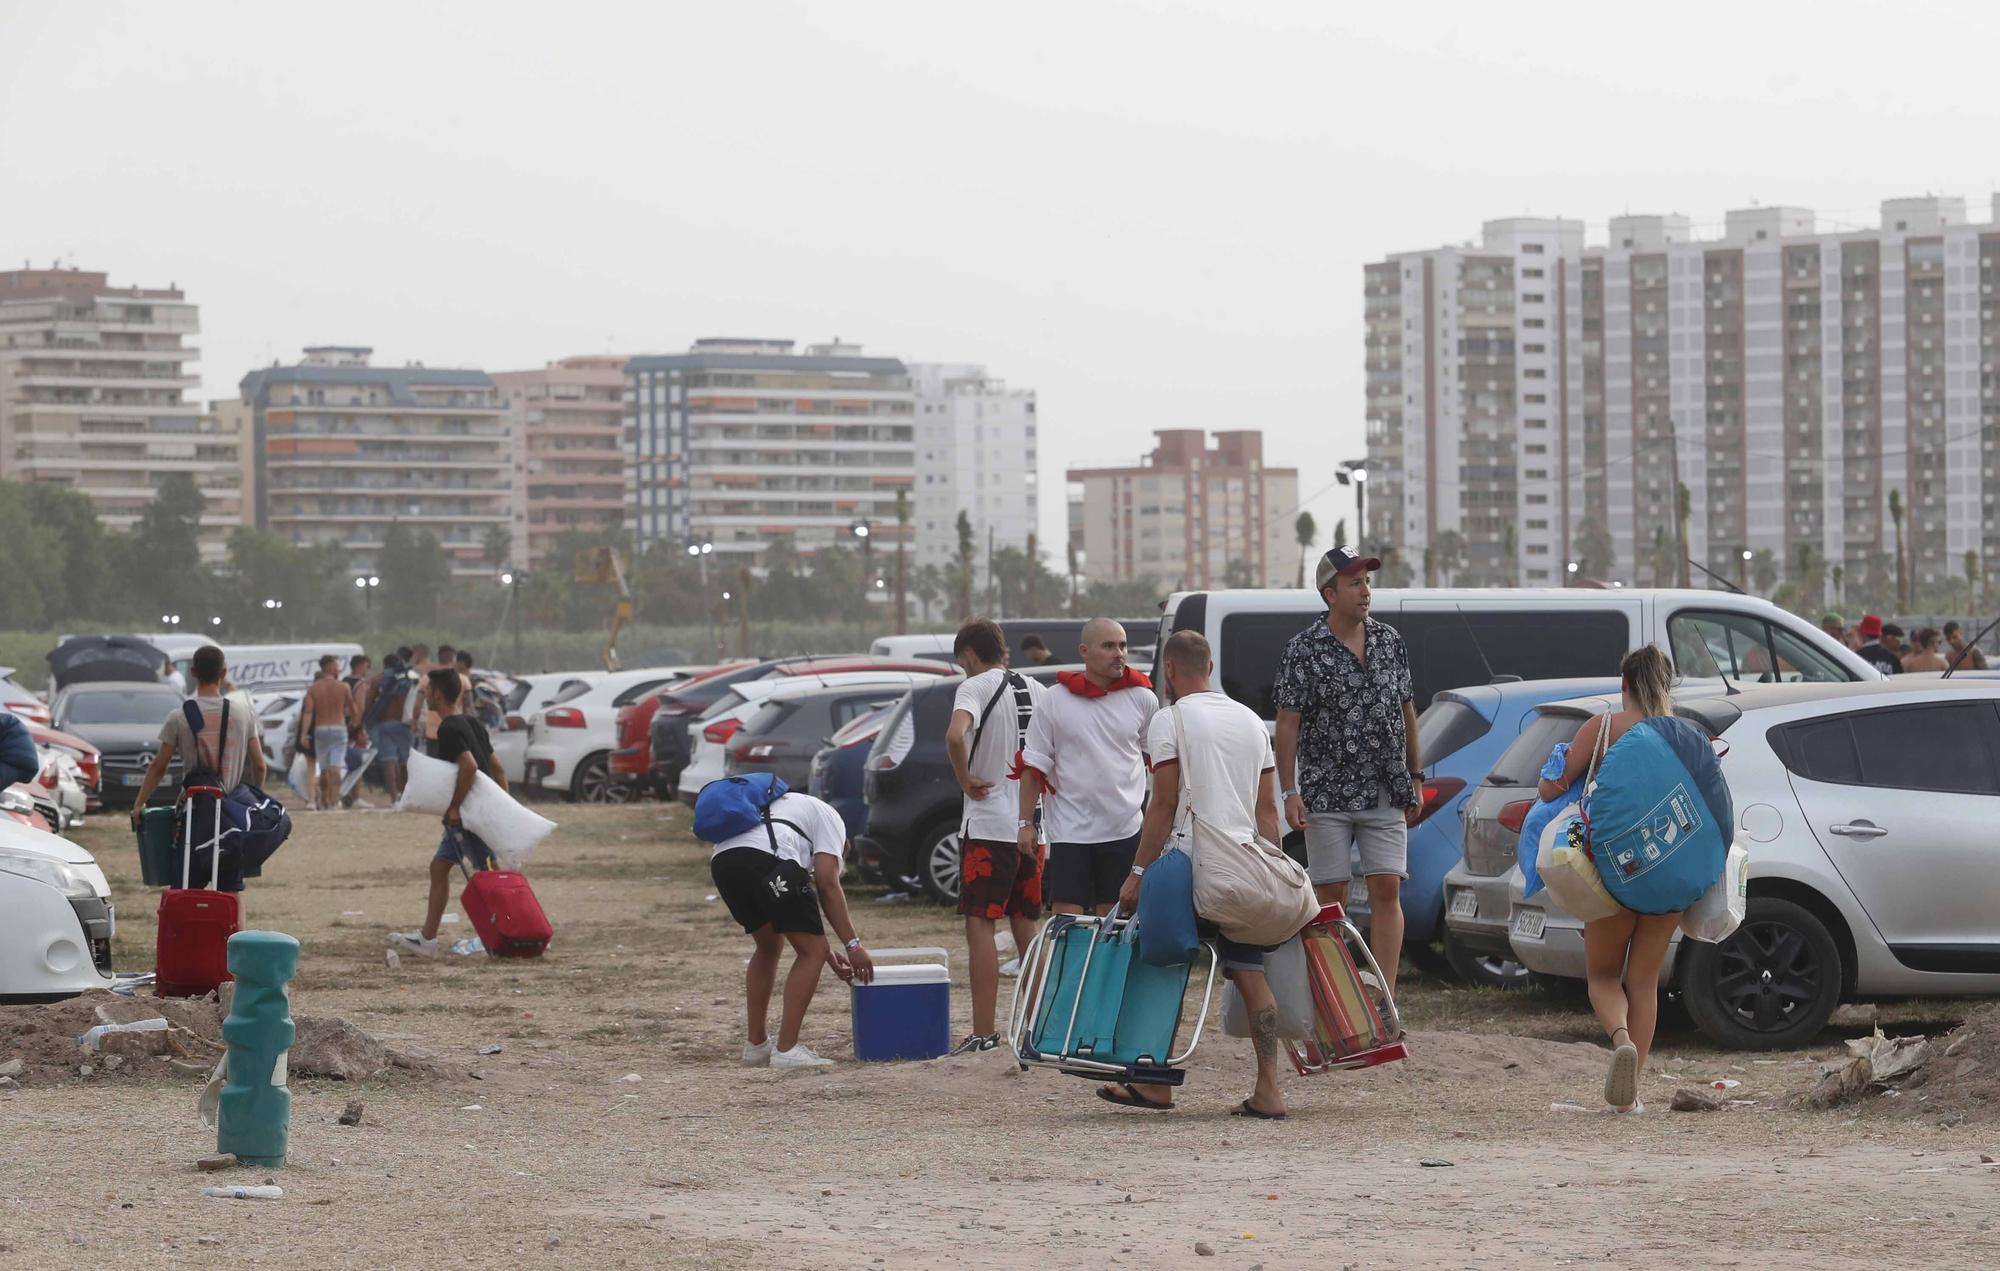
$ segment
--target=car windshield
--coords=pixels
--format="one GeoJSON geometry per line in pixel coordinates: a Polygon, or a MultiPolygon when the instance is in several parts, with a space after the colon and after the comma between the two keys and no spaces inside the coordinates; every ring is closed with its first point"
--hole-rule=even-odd
{"type": "Polygon", "coordinates": [[[1440,697],[1423,710],[1418,719],[1418,753],[1426,767],[1439,763],[1487,733],[1491,725],[1478,710],[1466,702],[1440,697]]]}
{"type": "Polygon", "coordinates": [[[180,700],[180,696],[168,687],[109,690],[74,695],[65,706],[64,724],[125,724],[161,722],[180,700]]]}
{"type": "Polygon", "coordinates": [[[1485,784],[1492,786],[1531,786],[1535,783],[1554,746],[1573,739],[1585,720],[1584,716],[1563,712],[1543,712],[1527,725],[1516,740],[1506,748],[1487,776],[1485,784]]]}

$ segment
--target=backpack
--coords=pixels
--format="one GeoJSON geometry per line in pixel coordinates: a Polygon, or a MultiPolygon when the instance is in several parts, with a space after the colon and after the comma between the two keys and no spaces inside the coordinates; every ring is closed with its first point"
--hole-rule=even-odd
{"type": "Polygon", "coordinates": [[[182,790],[195,787],[223,788],[220,766],[224,762],[230,716],[231,698],[224,694],[220,715],[219,732],[215,748],[215,767],[205,766],[201,763],[200,739],[206,716],[194,698],[184,699],[182,705],[183,716],[194,739],[194,752],[183,765],[182,790]]]}
{"type": "Polygon", "coordinates": [[[771,817],[770,807],[776,800],[789,792],[785,782],[774,774],[761,773],[720,778],[705,784],[697,795],[692,828],[698,839],[713,844],[739,836],[762,824],[770,837],[773,853],[778,852],[774,826],[782,823],[803,837],[810,838],[802,828],[792,822],[771,817]]]}
{"type": "Polygon", "coordinates": [[[377,677],[363,719],[364,727],[372,727],[387,719],[402,720],[411,681],[405,672],[382,671],[377,677]]]}
{"type": "Polygon", "coordinates": [[[1009,688],[1013,688],[1018,729],[1016,737],[1025,737],[1033,715],[1032,699],[1025,679],[1016,672],[1010,669],[1004,671],[1001,683],[983,709],[967,752],[968,762],[975,755],[986,724],[999,700],[1009,688]]]}

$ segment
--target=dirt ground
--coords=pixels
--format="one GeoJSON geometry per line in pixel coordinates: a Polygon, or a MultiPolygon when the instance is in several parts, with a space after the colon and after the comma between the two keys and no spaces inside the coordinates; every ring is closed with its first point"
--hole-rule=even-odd
{"type": "MultiPolygon", "coordinates": [[[[1360,1267],[1993,1265],[2000,1260],[2000,1166],[2000,1109],[1981,1107],[1949,1129],[1903,1105],[1808,1113],[1789,1107],[1841,1045],[1835,1032],[1813,1053],[1752,1057],[1705,1050],[1685,1028],[1662,1038],[1638,1118],[1551,1109],[1559,1101],[1597,1106],[1604,1058],[1580,1001],[1407,983],[1413,1058],[1366,1073],[1288,1079],[1289,1121],[1251,1124],[1226,1114],[1248,1090],[1249,1043],[1213,1034],[1203,1042],[1176,1112],[1124,1112],[1092,1100],[1087,1084],[1043,1069],[1021,1075],[1004,1055],[785,1074],[739,1068],[741,967],[748,946],[717,901],[679,808],[550,808],[563,827],[538,850],[530,872],[558,935],[540,963],[447,956],[386,965],[384,934],[417,919],[434,821],[382,812],[310,816],[246,896],[246,925],[289,931],[304,942],[294,1012],[345,1018],[388,1041],[428,1048],[476,1078],[389,1075],[360,1083],[295,1079],[289,1167],[221,1176],[285,1187],[278,1203],[204,1200],[192,1161],[215,1146],[194,1112],[201,1077],[155,1067],[80,1077],[63,1070],[0,1095],[0,1265],[38,1269],[234,1264],[430,1268],[447,1265],[786,1267],[1077,1266],[1360,1267]],[[1697,1116],[1666,1111],[1675,1086],[1726,1076],[1746,1106],[1697,1116]],[[366,1104],[359,1127],[335,1124],[350,1098],[366,1104]]],[[[149,968],[156,896],[139,886],[135,848],[115,817],[78,833],[108,869],[119,905],[118,967],[149,968]]],[[[879,904],[857,892],[856,917],[870,945],[960,944],[956,919],[927,905],[879,904]]],[[[825,1055],[849,1048],[845,990],[828,977],[804,1037],[825,1055]]],[[[1906,1010],[1896,1031],[1949,1029],[1966,1007],[1906,1010]]],[[[962,958],[953,953],[955,1033],[968,1024],[962,958]]]]}

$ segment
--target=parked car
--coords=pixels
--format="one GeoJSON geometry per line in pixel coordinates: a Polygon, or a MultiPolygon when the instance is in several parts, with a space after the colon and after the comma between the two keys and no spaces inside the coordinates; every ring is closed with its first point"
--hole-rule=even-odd
{"type": "MultiPolygon", "coordinates": [[[[1523,680],[1616,675],[1624,654],[1649,642],[1673,656],[1681,677],[1720,677],[1745,685],[1773,676],[1789,681],[1854,682],[1881,678],[1871,666],[1817,627],[1761,598],[1721,591],[1623,588],[1499,589],[1379,589],[1374,591],[1370,615],[1398,629],[1409,650],[1416,701],[1420,711],[1442,690],[1512,675],[1523,680]]],[[[1287,642],[1326,612],[1316,592],[1275,589],[1177,593],[1169,597],[1157,629],[1158,643],[1180,628],[1201,631],[1212,645],[1219,689],[1274,722],[1272,687],[1287,642]]]]}
{"type": "Polygon", "coordinates": [[[738,672],[755,665],[753,661],[742,659],[720,663],[660,691],[640,697],[617,711],[617,744],[609,759],[609,770],[615,778],[631,786],[646,788],[656,797],[669,797],[675,788],[671,782],[663,784],[656,778],[652,750],[653,722],[668,701],[675,703],[673,713],[684,713],[685,704],[699,701],[705,707],[722,690],[710,681],[734,682],[738,672]]]}
{"type": "Polygon", "coordinates": [[[66,839],[24,823],[13,816],[0,816],[0,924],[0,1001],[14,1003],[58,1000],[96,989],[112,988],[111,957],[114,913],[108,881],[90,853],[66,839]]]}
{"type": "Polygon", "coordinates": [[[737,665],[697,682],[678,686],[662,696],[643,734],[638,731],[636,710],[630,732],[621,732],[621,746],[631,749],[631,757],[621,764],[620,772],[639,771],[647,773],[660,797],[670,797],[682,784],[680,775],[690,760],[694,749],[692,727],[705,711],[736,685],[770,679],[867,670],[957,675],[956,666],[919,658],[880,657],[872,655],[829,655],[773,659],[737,665]]]}
{"type": "MultiPolygon", "coordinates": [[[[956,904],[959,884],[959,834],[963,800],[944,745],[956,684],[948,682],[916,688],[894,707],[877,734],[867,761],[864,795],[868,812],[866,830],[855,846],[863,868],[884,880],[919,887],[939,903],[956,904]]],[[[1020,668],[1026,676],[1052,684],[1056,671],[1052,668],[1020,668]]]]}
{"type": "Polygon", "coordinates": [[[834,733],[855,719],[895,702],[913,687],[936,677],[910,673],[887,673],[896,677],[825,684],[817,678],[777,684],[723,746],[725,775],[772,771],[794,789],[808,788],[813,757],[834,733]]]}
{"type": "MultiPolygon", "coordinates": [[[[1721,764],[1737,815],[1736,840],[1749,848],[1748,911],[1736,934],[1717,945],[1675,939],[1665,974],[1699,1029],[1718,1044],[1749,1050],[1809,1043],[1842,1000],[1887,996],[1950,996],[2000,994],[2000,890],[1993,881],[1994,826],[2000,822],[2000,683],[1990,678],[1900,677],[1854,686],[1800,685],[1761,687],[1681,705],[1676,710],[1728,743],[1721,764]]],[[[1544,891],[1521,902],[1517,874],[1511,932],[1515,955],[1539,973],[1575,979],[1583,976],[1581,924],[1552,904],[1544,891]]],[[[1589,703],[1563,712],[1580,727],[1589,703]]]]}
{"type": "Polygon", "coordinates": [[[102,786],[101,753],[95,745],[73,734],[30,721],[27,726],[30,737],[40,749],[72,760],[76,766],[79,780],[86,798],[86,810],[95,810],[101,804],[102,786]]]}
{"type": "MultiPolygon", "coordinates": [[[[159,734],[168,715],[179,707],[183,697],[169,685],[158,681],[85,681],[61,689],[51,704],[54,727],[89,742],[100,751],[102,801],[108,807],[129,807],[159,746],[159,734]]],[[[171,798],[170,786],[178,783],[183,756],[174,755],[160,795],[171,798]]]]}
{"type": "Polygon", "coordinates": [[[511,785],[524,783],[530,719],[540,711],[581,694],[604,678],[605,672],[596,670],[531,674],[515,678],[502,701],[505,713],[502,727],[491,735],[494,753],[501,760],[511,785]]]}
{"type": "MultiPolygon", "coordinates": [[[[864,784],[867,759],[875,737],[894,708],[893,702],[856,718],[836,732],[814,756],[809,776],[808,792],[826,802],[840,813],[850,841],[858,840],[865,831],[867,818],[864,784]]],[[[848,860],[855,863],[859,853],[850,852],[848,860]]]]}
{"type": "Polygon", "coordinates": [[[832,688],[878,691],[886,687],[892,689],[891,698],[908,691],[911,685],[941,678],[926,672],[871,670],[821,673],[808,680],[787,676],[740,682],[699,716],[689,760],[678,781],[677,796],[692,807],[702,786],[729,773],[727,748],[736,735],[767,698],[832,688]]]}
{"type": "Polygon", "coordinates": [[[40,697],[13,678],[14,668],[0,666],[0,709],[4,709],[33,724],[47,725],[50,721],[49,706],[40,697]]]}
{"type": "Polygon", "coordinates": [[[524,770],[524,785],[529,789],[554,790],[571,799],[586,802],[621,802],[630,796],[630,786],[611,777],[607,761],[616,742],[616,710],[662,686],[683,680],[702,668],[682,666],[633,669],[610,673],[581,692],[530,715],[524,770]]]}

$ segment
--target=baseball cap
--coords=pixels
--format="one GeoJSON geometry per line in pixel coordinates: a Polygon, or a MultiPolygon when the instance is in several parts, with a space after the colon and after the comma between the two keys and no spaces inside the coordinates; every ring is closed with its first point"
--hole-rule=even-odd
{"type": "Polygon", "coordinates": [[[1858,634],[1865,638],[1879,638],[1883,630],[1882,619],[1876,614],[1864,614],[1858,626],[1858,634]]]}
{"type": "Polygon", "coordinates": [[[1822,625],[1829,623],[1840,625],[1844,625],[1844,619],[1842,615],[1837,612],[1829,611],[1822,615],[1821,621],[1822,625]]]}
{"type": "Polygon", "coordinates": [[[1379,558],[1362,556],[1355,547],[1342,545],[1331,548],[1323,556],[1316,567],[1315,576],[1315,589],[1323,589],[1331,584],[1337,576],[1360,571],[1374,571],[1380,569],[1382,563],[1379,558]]]}

